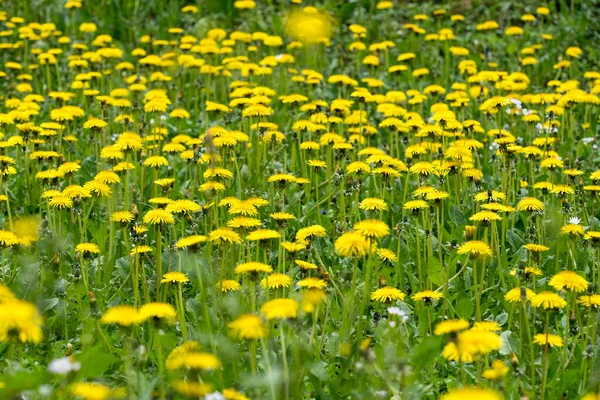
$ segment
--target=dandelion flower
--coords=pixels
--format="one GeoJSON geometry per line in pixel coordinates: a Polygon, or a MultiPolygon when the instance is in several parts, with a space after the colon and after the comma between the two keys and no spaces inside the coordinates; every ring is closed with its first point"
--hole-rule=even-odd
{"type": "Polygon", "coordinates": [[[364,220],[359,222],[354,225],[353,229],[368,238],[375,238],[379,239],[387,236],[390,232],[389,226],[385,222],[378,220],[372,219],[364,220]]]}
{"type": "Polygon", "coordinates": [[[474,240],[463,243],[458,249],[457,254],[468,254],[470,258],[477,258],[481,256],[492,256],[492,251],[490,247],[485,243],[481,241],[474,240]]]}
{"type": "Polygon", "coordinates": [[[567,306],[567,303],[562,297],[555,293],[547,291],[535,295],[531,300],[533,307],[540,307],[546,310],[557,309],[561,309],[567,306]]]}
{"type": "Polygon", "coordinates": [[[598,310],[600,307],[600,294],[592,294],[590,295],[583,295],[578,297],[577,302],[577,303],[589,308],[594,308],[592,309],[598,310]]]}
{"type": "Polygon", "coordinates": [[[411,297],[416,301],[421,302],[421,301],[427,304],[431,303],[434,300],[438,301],[444,297],[445,296],[441,293],[429,290],[423,290],[425,291],[418,292],[412,296],[411,297]]]}
{"type": "Polygon", "coordinates": [[[536,334],[533,338],[533,343],[541,345],[547,345],[552,348],[555,347],[562,347],[563,345],[563,339],[559,336],[551,334],[536,334]]]}
{"type": "Polygon", "coordinates": [[[143,321],[143,317],[138,310],[138,309],[130,305],[119,305],[113,307],[109,309],[103,314],[102,319],[102,323],[107,324],[117,324],[126,327],[137,324],[143,321]]]}
{"type": "Polygon", "coordinates": [[[177,314],[173,306],[167,303],[155,302],[149,303],[143,305],[139,310],[141,320],[152,319],[167,319],[167,320],[176,318],[177,314]]]}
{"type": "Polygon", "coordinates": [[[518,287],[510,290],[505,294],[504,299],[508,302],[513,303],[525,300],[531,300],[536,294],[530,289],[522,287],[518,287]]]}
{"type": "Polygon", "coordinates": [[[172,213],[166,210],[162,209],[154,209],[156,210],[151,210],[146,213],[143,218],[143,223],[151,225],[159,225],[174,224],[175,220],[172,213]]]}
{"type": "Polygon", "coordinates": [[[0,304],[0,342],[4,342],[12,338],[24,343],[28,342],[37,343],[41,342],[43,337],[42,328],[42,318],[37,308],[31,303],[22,300],[11,298],[7,298],[5,288],[3,300],[0,304]]]}
{"type": "Polygon", "coordinates": [[[555,275],[551,278],[548,284],[557,290],[566,290],[575,292],[579,293],[584,291],[588,289],[588,281],[584,278],[575,272],[571,271],[561,271],[555,275]]]}
{"type": "Polygon", "coordinates": [[[467,329],[469,327],[469,323],[466,320],[461,319],[457,320],[449,320],[440,322],[435,328],[434,333],[436,335],[443,335],[460,331],[467,329]]]}
{"type": "Polygon", "coordinates": [[[241,289],[241,286],[239,282],[235,280],[224,280],[219,283],[220,290],[224,293],[227,293],[233,291],[237,291],[241,289]]]}
{"type": "Polygon", "coordinates": [[[168,272],[162,275],[161,283],[181,284],[190,282],[189,281],[189,279],[185,273],[175,271],[173,272],[168,272]]]}
{"type": "Polygon", "coordinates": [[[272,273],[266,277],[261,280],[261,286],[267,288],[272,289],[285,288],[290,287],[291,283],[291,279],[288,275],[281,273],[272,273]]]}
{"type": "Polygon", "coordinates": [[[371,243],[362,233],[354,231],[343,233],[335,242],[335,250],[341,257],[364,257],[371,251],[371,243]]]}
{"type": "Polygon", "coordinates": [[[235,273],[240,274],[252,273],[255,274],[260,272],[267,273],[272,273],[272,267],[266,264],[258,262],[248,262],[246,263],[238,264],[235,268],[235,273]]]}
{"type": "Polygon", "coordinates": [[[441,396],[440,400],[501,400],[503,399],[502,395],[495,391],[491,389],[471,387],[464,387],[457,389],[453,390],[448,393],[441,396]]]}
{"type": "Polygon", "coordinates": [[[518,203],[516,207],[518,211],[543,211],[544,209],[544,203],[539,200],[535,198],[529,197],[523,199],[518,203]]]}
{"type": "Polygon", "coordinates": [[[111,398],[111,389],[106,386],[99,383],[91,382],[79,382],[72,385],[70,390],[73,396],[82,398],[86,400],[103,400],[111,398]]]}
{"type": "Polygon", "coordinates": [[[380,211],[387,210],[388,208],[387,204],[384,200],[376,198],[367,198],[360,202],[359,207],[361,210],[372,211],[380,211]]]}
{"type": "Polygon", "coordinates": [[[235,320],[229,323],[228,326],[232,333],[238,337],[245,340],[255,340],[263,338],[267,335],[267,330],[259,316],[252,314],[247,314],[239,317],[235,320]]]}
{"type": "Polygon", "coordinates": [[[384,303],[390,303],[394,301],[400,300],[404,300],[406,295],[398,289],[390,286],[384,286],[386,287],[379,288],[372,292],[370,298],[372,300],[384,303]]]}
{"type": "Polygon", "coordinates": [[[261,308],[261,314],[263,314],[267,320],[277,319],[281,319],[296,318],[299,306],[298,302],[292,299],[282,298],[267,301],[261,308]]]}

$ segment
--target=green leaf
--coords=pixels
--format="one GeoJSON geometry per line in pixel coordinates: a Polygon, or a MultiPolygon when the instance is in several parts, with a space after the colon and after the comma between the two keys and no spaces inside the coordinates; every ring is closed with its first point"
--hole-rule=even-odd
{"type": "Polygon", "coordinates": [[[585,248],[580,251],[577,252],[576,259],[577,269],[581,271],[584,271],[588,263],[589,259],[589,253],[586,248],[585,248]]]}
{"type": "Polygon", "coordinates": [[[76,359],[80,362],[82,366],[78,374],[79,379],[93,378],[101,375],[109,369],[118,359],[114,354],[108,353],[106,347],[102,346],[98,346],[90,349],[76,356],[76,359]]]}
{"type": "Polygon", "coordinates": [[[505,312],[503,312],[496,317],[495,320],[500,326],[504,325],[507,322],[509,314],[505,312]]]}
{"type": "Polygon", "coordinates": [[[513,250],[515,251],[519,249],[523,246],[524,242],[523,241],[513,230],[510,230],[506,232],[506,234],[507,238],[513,250]]]}
{"type": "Polygon", "coordinates": [[[462,318],[467,319],[472,317],[474,313],[474,305],[473,303],[470,299],[462,297],[457,303],[455,309],[458,315],[462,318]]]}
{"type": "Polygon", "coordinates": [[[466,219],[463,214],[460,210],[456,205],[452,205],[449,210],[449,217],[452,222],[455,226],[460,226],[465,224],[466,223],[466,219]]]}
{"type": "Polygon", "coordinates": [[[51,299],[46,299],[42,300],[40,307],[40,310],[42,314],[50,310],[56,306],[59,302],[59,298],[49,298],[51,299]]]}
{"type": "Polygon", "coordinates": [[[12,398],[11,394],[15,394],[22,391],[33,389],[45,383],[50,382],[52,376],[45,370],[37,370],[35,371],[20,371],[9,378],[11,379],[4,378],[5,388],[0,391],[0,398],[6,398],[4,399],[12,398]]]}
{"type": "Polygon", "coordinates": [[[500,335],[502,342],[502,346],[498,352],[502,355],[508,355],[512,352],[517,352],[519,345],[519,338],[513,332],[509,331],[503,331],[500,335]]]}
{"type": "Polygon", "coordinates": [[[431,258],[428,260],[427,271],[427,276],[435,285],[440,286],[443,281],[443,274],[442,267],[440,263],[438,258],[431,258]]]}
{"type": "Polygon", "coordinates": [[[420,373],[423,369],[431,366],[440,354],[442,350],[443,338],[440,336],[430,336],[424,338],[413,350],[411,353],[411,361],[416,373],[420,373]]]}
{"type": "Polygon", "coordinates": [[[349,18],[354,12],[358,4],[359,3],[345,3],[339,10],[337,14],[338,18],[343,21],[344,20],[349,18]]]}

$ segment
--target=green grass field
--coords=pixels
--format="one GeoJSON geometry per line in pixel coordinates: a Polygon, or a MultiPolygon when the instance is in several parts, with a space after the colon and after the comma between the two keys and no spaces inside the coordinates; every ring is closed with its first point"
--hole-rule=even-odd
{"type": "Polygon", "coordinates": [[[546,2],[322,0],[212,0],[192,2],[148,0],[13,0],[0,3],[0,399],[288,399],[599,400],[600,214],[600,47],[600,2],[575,0],[546,2]]]}

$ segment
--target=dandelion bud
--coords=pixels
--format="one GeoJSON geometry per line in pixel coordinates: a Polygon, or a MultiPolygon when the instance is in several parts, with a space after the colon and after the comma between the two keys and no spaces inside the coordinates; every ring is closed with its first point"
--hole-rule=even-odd
{"type": "Polygon", "coordinates": [[[101,314],[98,308],[97,301],[93,292],[89,292],[90,298],[89,303],[90,301],[90,315],[94,318],[98,318],[102,315],[101,314]]]}
{"type": "Polygon", "coordinates": [[[476,230],[476,226],[471,225],[467,225],[466,227],[465,225],[465,238],[468,240],[472,239],[474,237],[476,230]]]}
{"type": "Polygon", "coordinates": [[[75,282],[76,282],[80,280],[81,278],[81,269],[78,263],[74,265],[73,278],[75,282]]]}
{"type": "Polygon", "coordinates": [[[366,352],[369,348],[371,343],[371,338],[366,338],[360,343],[359,347],[362,353],[366,352]]]}
{"type": "Polygon", "coordinates": [[[385,276],[381,275],[379,279],[379,283],[380,287],[384,287],[387,286],[387,281],[385,277],[385,276]]]}

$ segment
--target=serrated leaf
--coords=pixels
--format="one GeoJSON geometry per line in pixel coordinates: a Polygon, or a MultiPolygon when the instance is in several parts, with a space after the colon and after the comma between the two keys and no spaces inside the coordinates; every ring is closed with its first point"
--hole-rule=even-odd
{"type": "Polygon", "coordinates": [[[523,246],[524,242],[513,230],[510,230],[506,232],[506,236],[508,241],[510,244],[513,251],[515,251],[519,249],[523,246]]]}
{"type": "Polygon", "coordinates": [[[456,205],[452,205],[449,210],[449,217],[452,222],[455,226],[460,226],[465,224],[466,223],[466,219],[463,214],[460,210],[456,205]]]}

